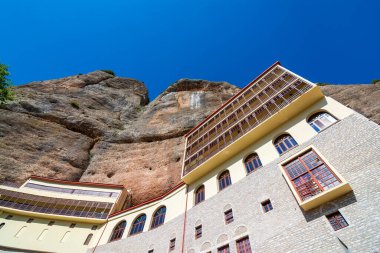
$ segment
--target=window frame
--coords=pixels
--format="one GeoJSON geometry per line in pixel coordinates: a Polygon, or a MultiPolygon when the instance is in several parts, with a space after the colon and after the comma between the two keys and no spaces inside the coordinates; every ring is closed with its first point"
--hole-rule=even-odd
{"type": "Polygon", "coordinates": [[[113,229],[109,240],[108,242],[118,241],[118,240],[122,239],[122,238],[124,234],[127,223],[126,220],[121,220],[123,221],[118,222],[113,229]],[[118,233],[121,235],[117,238],[113,238],[115,233],[117,232],[115,231],[118,230],[117,233],[118,233]],[[118,228],[119,225],[123,224],[124,224],[123,228],[118,228]],[[122,232],[118,231],[121,230],[122,230],[122,232]]]}
{"type": "Polygon", "coordinates": [[[169,245],[169,251],[174,251],[175,250],[176,238],[172,238],[171,240],[170,238],[169,245]]]}
{"type": "Polygon", "coordinates": [[[252,249],[251,244],[249,238],[249,236],[246,236],[241,238],[237,240],[236,239],[235,245],[236,243],[236,252],[239,253],[252,253],[252,249]],[[239,243],[243,242],[244,241],[248,240],[246,241],[248,241],[248,245],[249,249],[246,248],[247,244],[243,244],[244,246],[243,252],[239,251],[239,243]]]}
{"type": "Polygon", "coordinates": [[[231,253],[230,249],[229,244],[226,244],[222,246],[217,248],[217,253],[231,253]],[[227,248],[227,252],[226,250],[227,248]],[[222,250],[224,251],[221,251],[222,250]]]}
{"type": "Polygon", "coordinates": [[[205,187],[206,186],[202,185],[198,187],[198,189],[197,187],[195,192],[194,195],[194,205],[197,205],[201,203],[205,200],[205,187]],[[199,192],[203,192],[203,195],[200,195],[204,198],[202,200],[198,200],[201,198],[198,198],[198,194],[199,192]]]}
{"type": "Polygon", "coordinates": [[[196,240],[202,237],[203,233],[202,229],[202,225],[201,224],[195,227],[195,240],[196,240]]]}
{"type": "Polygon", "coordinates": [[[330,228],[331,228],[333,232],[336,232],[350,226],[350,223],[342,213],[341,211],[337,210],[325,215],[327,222],[328,223],[330,228]],[[343,226],[341,226],[341,222],[339,221],[338,220],[339,227],[337,230],[331,222],[330,216],[336,216],[337,214],[341,216],[346,224],[343,224],[343,226]]]}
{"type": "Polygon", "coordinates": [[[311,210],[311,209],[333,200],[348,193],[352,191],[352,188],[349,184],[339,172],[332,166],[327,158],[323,156],[319,150],[313,145],[310,145],[288,157],[278,164],[278,166],[283,175],[284,180],[286,181],[293,195],[301,208],[305,211],[311,210]],[[341,182],[342,183],[308,199],[304,200],[301,199],[290,178],[285,170],[284,166],[298,157],[309,151],[310,149],[314,150],[314,151],[330,169],[330,171],[334,173],[341,182]]]}
{"type": "Polygon", "coordinates": [[[269,212],[273,210],[273,205],[270,199],[266,199],[266,200],[261,202],[261,207],[262,211],[264,214],[269,212]],[[269,206],[268,210],[267,211],[266,207],[269,206]]]}
{"type": "Polygon", "coordinates": [[[225,170],[219,174],[218,179],[218,186],[219,192],[227,188],[232,185],[232,181],[231,176],[229,170],[225,170]],[[225,185],[222,189],[222,183],[220,182],[224,182],[225,185]],[[224,176],[224,175],[228,175],[229,176],[224,176]],[[224,181],[221,181],[222,180],[224,181]]]}
{"type": "Polygon", "coordinates": [[[225,211],[224,212],[224,216],[225,224],[227,225],[233,222],[234,220],[233,211],[231,207],[230,209],[229,209],[225,211]],[[231,213],[231,217],[229,218],[228,219],[228,214],[226,213],[231,213]]]}
{"type": "Polygon", "coordinates": [[[287,133],[283,133],[278,136],[273,140],[273,144],[279,155],[281,156],[287,153],[291,150],[299,146],[298,142],[295,139],[291,134],[287,133]],[[287,139],[292,146],[290,147],[289,148],[287,143],[286,145],[285,138],[289,138],[288,137],[292,138],[289,140],[287,139]],[[282,149],[281,144],[287,149],[284,150],[282,149]],[[281,154],[280,152],[281,149],[281,154]]]}
{"type": "Polygon", "coordinates": [[[335,124],[340,120],[329,112],[324,110],[323,111],[319,111],[312,113],[308,118],[307,116],[306,121],[311,128],[318,133],[319,133],[330,127],[335,124]],[[335,121],[328,125],[329,126],[324,126],[324,128],[322,129],[317,125],[314,123],[315,119],[312,119],[321,115],[322,114],[326,114],[333,118],[335,121]],[[316,128],[316,127],[319,129],[318,131],[316,128]]]}
{"type": "Polygon", "coordinates": [[[167,208],[164,204],[163,206],[158,207],[154,213],[153,212],[152,219],[150,229],[154,229],[164,224],[165,222],[167,208]],[[158,219],[159,223],[160,222],[162,215],[163,217],[162,222],[157,224],[154,222],[158,219]],[[163,209],[164,208],[165,210],[163,214],[162,213],[158,214],[159,211],[163,209]],[[158,215],[156,218],[157,213],[158,215]]]}
{"type": "Polygon", "coordinates": [[[249,154],[248,154],[243,161],[246,171],[247,175],[248,175],[254,172],[263,167],[261,160],[259,156],[256,152],[254,152],[249,154]],[[249,165],[252,165],[252,167],[251,169],[249,165]],[[255,163],[256,161],[257,165],[256,167],[255,163]]]}
{"type": "Polygon", "coordinates": [[[131,236],[142,233],[144,230],[147,217],[145,213],[138,215],[134,220],[132,224],[130,229],[129,236],[131,236]],[[143,223],[141,230],[139,230],[136,232],[134,231],[135,227],[140,226],[141,223],[143,223]],[[142,222],[140,222],[136,223],[138,219],[142,218],[143,217],[144,217],[144,221],[142,222]]]}

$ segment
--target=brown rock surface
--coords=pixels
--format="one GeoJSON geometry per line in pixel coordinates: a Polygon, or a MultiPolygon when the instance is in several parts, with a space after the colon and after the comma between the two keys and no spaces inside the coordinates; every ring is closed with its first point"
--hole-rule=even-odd
{"type": "MultiPolygon", "coordinates": [[[[160,195],[179,183],[184,145],[182,136],[240,89],[225,82],[212,82],[201,80],[182,79],[173,84],[152,102],[148,104],[147,91],[143,82],[128,78],[115,77],[102,71],[96,71],[88,74],[41,82],[36,82],[16,88],[17,99],[0,110],[0,180],[7,179],[14,181],[23,181],[32,174],[62,179],[123,184],[132,191],[132,204],[137,204],[160,195]]],[[[321,87],[325,94],[331,96],[380,124],[380,116],[379,87],[372,85],[330,85],[321,87]]]]}

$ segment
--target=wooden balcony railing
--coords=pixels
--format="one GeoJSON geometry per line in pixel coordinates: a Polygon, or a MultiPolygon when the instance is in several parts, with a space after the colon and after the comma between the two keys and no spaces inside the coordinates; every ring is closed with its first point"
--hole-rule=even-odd
{"type": "Polygon", "coordinates": [[[245,104],[239,105],[241,106],[234,111],[235,115],[226,117],[217,125],[215,127],[215,133],[209,134],[210,131],[199,138],[201,144],[196,146],[191,146],[186,150],[183,176],[190,172],[230,144],[251,130],[286,106],[313,87],[312,85],[301,79],[289,74],[284,73],[288,75],[282,79],[274,79],[270,87],[263,86],[267,88],[274,89],[270,96],[262,96],[250,97],[251,99],[245,104]],[[259,100],[260,102],[256,104],[254,109],[248,104],[252,101],[251,105],[256,102],[252,100],[259,100]],[[277,84],[286,79],[287,81],[281,84],[277,84]]]}

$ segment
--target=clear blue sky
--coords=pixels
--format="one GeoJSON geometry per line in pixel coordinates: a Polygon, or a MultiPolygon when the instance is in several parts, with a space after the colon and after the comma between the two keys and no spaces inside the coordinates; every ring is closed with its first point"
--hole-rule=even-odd
{"type": "Polygon", "coordinates": [[[93,0],[89,1],[79,0],[2,0],[0,7],[1,36],[0,41],[0,62],[9,65],[13,82],[18,85],[32,81],[43,80],[84,73],[99,69],[113,69],[119,76],[132,77],[145,82],[150,92],[150,97],[154,98],[168,86],[180,78],[189,78],[226,81],[242,87],[278,59],[284,66],[314,82],[345,83],[368,83],[373,79],[380,79],[380,23],[379,19],[380,1],[324,0],[277,0],[160,0],[111,0],[105,1],[93,0]]]}

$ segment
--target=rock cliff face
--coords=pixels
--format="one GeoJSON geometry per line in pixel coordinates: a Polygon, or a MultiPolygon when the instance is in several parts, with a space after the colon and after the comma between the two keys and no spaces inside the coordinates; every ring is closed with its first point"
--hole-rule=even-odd
{"type": "MultiPolygon", "coordinates": [[[[152,102],[148,104],[148,93],[144,84],[140,81],[128,78],[115,77],[102,71],[97,71],[88,74],[41,82],[36,82],[14,88],[18,99],[0,109],[0,180],[23,181],[31,175],[36,175],[68,180],[89,181],[123,184],[132,192],[132,204],[137,204],[160,195],[179,183],[184,145],[183,135],[240,89],[226,82],[212,82],[201,80],[182,79],[173,84],[152,102]]],[[[379,123],[380,119],[379,91],[375,85],[324,86],[322,91],[379,123]]]]}

